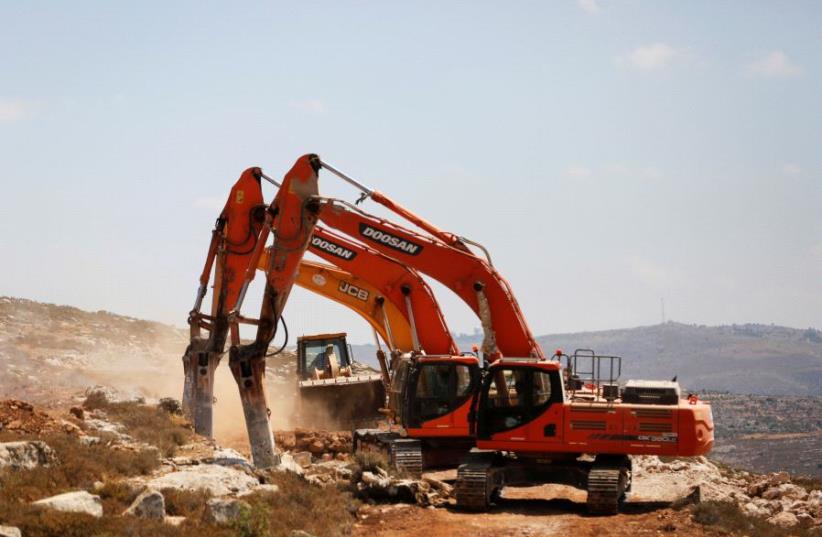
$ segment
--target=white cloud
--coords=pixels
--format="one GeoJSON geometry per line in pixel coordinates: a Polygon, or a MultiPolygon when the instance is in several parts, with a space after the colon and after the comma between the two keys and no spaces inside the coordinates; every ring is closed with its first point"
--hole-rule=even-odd
{"type": "Polygon", "coordinates": [[[801,67],[790,60],[785,53],[779,50],[775,50],[767,54],[758,60],[748,65],[746,71],[749,76],[755,76],[771,78],[779,78],[792,77],[801,75],[803,71],[801,67]]]}
{"type": "Polygon", "coordinates": [[[651,71],[664,69],[668,67],[675,59],[681,55],[681,52],[666,44],[661,42],[637,48],[628,53],[617,57],[615,61],[618,66],[626,66],[643,71],[651,71]]]}
{"type": "Polygon", "coordinates": [[[793,176],[799,175],[802,173],[802,169],[799,165],[792,163],[788,163],[783,166],[783,174],[793,176]]]}
{"type": "Polygon", "coordinates": [[[325,104],[321,99],[313,98],[308,98],[301,100],[292,102],[291,107],[301,111],[316,115],[320,115],[326,113],[326,108],[325,104]]]}
{"type": "Polygon", "coordinates": [[[589,168],[582,166],[569,166],[565,172],[567,176],[579,178],[588,177],[591,175],[591,171],[589,168]]]}
{"type": "Polygon", "coordinates": [[[211,197],[201,197],[194,200],[193,205],[196,208],[201,209],[205,209],[217,211],[221,211],[225,204],[225,198],[211,197]]]}
{"type": "Polygon", "coordinates": [[[597,14],[601,11],[601,7],[599,5],[598,0],[576,0],[577,4],[585,11],[590,14],[597,14]]]}
{"type": "Polygon", "coordinates": [[[23,118],[31,112],[30,106],[26,102],[18,100],[8,100],[0,99],[0,122],[12,122],[23,118]]]}

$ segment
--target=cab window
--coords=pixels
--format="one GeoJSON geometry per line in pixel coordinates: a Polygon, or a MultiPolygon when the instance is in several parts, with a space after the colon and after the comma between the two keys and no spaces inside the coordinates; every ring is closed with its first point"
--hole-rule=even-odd
{"type": "Polygon", "coordinates": [[[550,401],[552,392],[551,387],[551,381],[549,372],[539,371],[533,373],[533,381],[532,385],[533,395],[533,405],[537,408],[546,404],[550,401]]]}
{"type": "Polygon", "coordinates": [[[465,364],[443,363],[420,364],[417,374],[415,389],[415,416],[414,423],[419,423],[437,418],[445,415],[452,411],[471,397],[475,381],[470,366],[465,364]]]}
{"type": "Polygon", "coordinates": [[[554,371],[544,371],[532,368],[518,367],[512,367],[504,369],[495,369],[486,377],[483,392],[480,401],[480,419],[478,425],[478,433],[481,438],[488,438],[491,434],[516,428],[538,417],[554,401],[561,397],[558,372],[554,371]]]}
{"type": "Polygon", "coordinates": [[[329,344],[333,346],[333,351],[338,361],[340,366],[344,367],[348,365],[347,349],[341,344],[340,340],[313,340],[306,343],[304,348],[305,362],[309,373],[314,369],[318,369],[323,370],[329,366],[326,350],[329,344]]]}

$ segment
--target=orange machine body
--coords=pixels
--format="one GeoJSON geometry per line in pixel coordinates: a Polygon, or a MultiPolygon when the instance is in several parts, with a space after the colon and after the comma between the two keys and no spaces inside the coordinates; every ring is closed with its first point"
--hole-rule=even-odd
{"type": "Polygon", "coordinates": [[[475,385],[468,388],[466,395],[459,398],[451,403],[452,409],[447,413],[436,418],[422,421],[418,426],[406,426],[405,430],[409,438],[437,438],[470,437],[469,422],[469,415],[472,406],[473,396],[479,383],[479,361],[475,356],[445,356],[421,357],[417,359],[418,368],[433,365],[459,364],[475,372],[476,376],[474,380],[475,385]]]}
{"type": "Polygon", "coordinates": [[[317,225],[309,247],[309,251],[360,278],[370,283],[409,320],[412,314],[422,350],[398,346],[398,350],[409,352],[413,350],[421,350],[429,354],[457,354],[459,351],[431,289],[416,271],[389,257],[375,250],[354,242],[317,225]],[[409,316],[405,292],[412,308],[409,316]]]}
{"type": "MultiPolygon", "coordinates": [[[[277,293],[277,312],[281,312],[296,277],[298,268],[304,252],[308,245],[316,218],[306,207],[307,202],[319,194],[316,169],[311,164],[312,155],[305,155],[298,160],[285,176],[282,185],[271,205],[274,214],[272,225],[275,237],[271,252],[269,265],[266,270],[268,283],[277,293]]],[[[256,263],[248,268],[252,275],[256,267],[256,263]]]]}
{"type": "MultiPolygon", "coordinates": [[[[390,348],[392,339],[400,349],[410,348],[412,341],[410,326],[402,313],[391,303],[378,304],[379,291],[369,283],[339,268],[302,259],[295,282],[298,286],[345,306],[359,315],[368,322],[390,348]],[[391,333],[390,337],[386,326],[386,319],[391,333]]],[[[258,268],[263,271],[269,262],[269,250],[259,259],[258,268]]]]}
{"type": "MultiPolygon", "coordinates": [[[[681,399],[675,404],[627,404],[618,399],[609,402],[601,398],[581,400],[567,399],[563,389],[519,426],[507,430],[485,434],[480,431],[477,440],[477,448],[531,454],[571,453],[606,454],[646,454],[672,456],[697,456],[709,452],[714,443],[714,428],[710,404],[693,399],[681,399]]],[[[530,370],[544,371],[559,378],[561,374],[560,364],[555,361],[514,362],[503,359],[490,366],[488,375],[492,376],[502,368],[519,372],[530,370]]],[[[481,395],[477,405],[486,404],[481,395]]],[[[522,411],[528,415],[528,409],[522,411]]]]}
{"type": "Polygon", "coordinates": [[[201,284],[208,285],[212,261],[217,257],[217,264],[215,274],[215,292],[212,298],[212,316],[225,315],[236,301],[243,283],[244,276],[254,252],[257,237],[263,224],[262,212],[255,220],[254,208],[263,206],[264,202],[260,179],[261,170],[255,166],[245,170],[233,186],[218,220],[218,235],[213,242],[201,280],[201,284]]]}
{"type": "Polygon", "coordinates": [[[422,235],[385,220],[358,210],[352,210],[332,201],[327,201],[321,209],[320,218],[326,225],[364,242],[379,251],[435,279],[453,291],[481,317],[480,304],[475,286],[482,286],[489,302],[491,323],[497,346],[502,355],[521,357],[543,357],[542,352],[527,324],[508,283],[492,266],[469,251],[452,247],[438,239],[422,235]]]}

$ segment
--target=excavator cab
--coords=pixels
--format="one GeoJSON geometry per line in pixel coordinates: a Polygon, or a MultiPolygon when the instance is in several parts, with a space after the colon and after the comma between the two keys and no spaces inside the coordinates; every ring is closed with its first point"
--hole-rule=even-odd
{"type": "Polygon", "coordinates": [[[395,399],[401,401],[397,413],[400,422],[407,431],[415,436],[455,436],[468,435],[468,417],[474,392],[480,384],[481,378],[479,360],[474,356],[423,356],[403,359],[396,366],[392,391],[395,399]]]}
{"type": "MultiPolygon", "coordinates": [[[[531,362],[498,364],[491,366],[480,390],[477,412],[477,438],[486,440],[491,439],[493,435],[519,428],[524,436],[531,436],[527,425],[546,413],[549,407],[554,403],[563,404],[562,378],[556,362],[548,362],[549,367],[542,367],[545,362],[535,361],[531,362]]],[[[540,439],[558,439],[561,432],[560,424],[554,422],[545,425],[539,435],[540,439]]]]}
{"type": "Polygon", "coordinates": [[[342,376],[351,377],[351,359],[345,333],[337,333],[333,334],[323,334],[298,337],[297,347],[298,355],[298,372],[301,381],[326,379],[342,376]]]}
{"type": "Polygon", "coordinates": [[[367,423],[378,418],[380,409],[385,405],[385,388],[382,376],[378,373],[359,371],[346,340],[346,333],[335,333],[304,336],[297,339],[297,360],[298,384],[300,399],[300,413],[303,421],[314,425],[326,427],[367,423]]]}

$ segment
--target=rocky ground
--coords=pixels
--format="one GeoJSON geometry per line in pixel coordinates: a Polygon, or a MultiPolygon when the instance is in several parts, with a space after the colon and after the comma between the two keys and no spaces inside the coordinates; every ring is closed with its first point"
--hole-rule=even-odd
{"type": "MultiPolygon", "coordinates": [[[[661,460],[656,457],[635,457],[633,490],[621,515],[609,518],[586,517],[584,492],[557,485],[504,490],[501,500],[487,514],[467,513],[457,510],[453,496],[454,471],[425,474],[420,480],[391,474],[379,456],[350,456],[350,434],[301,429],[276,432],[282,464],[272,471],[256,471],[243,454],[192,434],[174,402],[118,401],[114,391],[97,388],[76,399],[71,407],[46,413],[23,401],[0,401],[0,524],[18,528],[25,535],[119,535],[127,526],[132,535],[290,535],[294,537],[345,535],[513,535],[534,537],[572,531],[582,535],[676,534],[681,535],[822,535],[822,492],[804,483],[793,483],[788,473],[755,474],[723,468],[705,459],[661,460]]],[[[8,526],[0,535],[17,535],[8,526]]]]}

